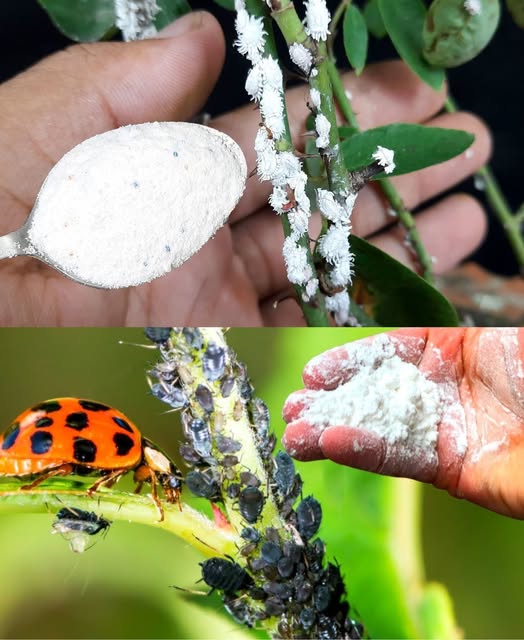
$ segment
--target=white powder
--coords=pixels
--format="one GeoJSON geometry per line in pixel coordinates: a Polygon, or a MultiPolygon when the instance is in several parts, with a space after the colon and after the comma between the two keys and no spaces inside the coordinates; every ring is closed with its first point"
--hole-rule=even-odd
{"type": "Polygon", "coordinates": [[[164,122],[126,126],[88,139],[65,155],[50,172],[38,196],[28,237],[37,252],[47,256],[66,272],[92,285],[107,288],[118,288],[142,284],[162,275],[181,264],[200,249],[226,221],[243,192],[247,173],[245,159],[238,145],[223,133],[197,124],[164,122]]]}
{"type": "MultiPolygon", "coordinates": [[[[353,368],[358,362],[357,371],[349,381],[330,391],[319,391],[312,395],[311,402],[301,417],[316,428],[324,429],[329,426],[346,426],[365,430],[381,436],[389,448],[393,448],[405,460],[417,455],[424,464],[434,466],[437,462],[436,448],[438,428],[442,413],[442,400],[439,385],[427,379],[415,365],[405,362],[395,354],[392,341],[386,337],[376,336],[375,341],[348,345],[348,362],[353,368]]],[[[355,441],[356,452],[361,444],[355,441]]]]}

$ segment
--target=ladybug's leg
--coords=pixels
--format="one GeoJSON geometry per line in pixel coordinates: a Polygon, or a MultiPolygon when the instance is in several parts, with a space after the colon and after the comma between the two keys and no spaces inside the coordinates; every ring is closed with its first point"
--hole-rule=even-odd
{"type": "Polygon", "coordinates": [[[164,520],[164,511],[159,500],[157,488],[158,482],[156,475],[150,467],[146,464],[142,464],[135,469],[134,476],[134,480],[137,484],[135,491],[135,493],[139,493],[144,482],[149,481],[151,484],[151,495],[159,513],[160,518],[160,522],[164,520]]]}
{"type": "Polygon", "coordinates": [[[116,469],[108,474],[101,477],[92,485],[87,489],[87,493],[91,496],[95,492],[102,486],[111,487],[123,474],[127,473],[128,469],[116,469]]]}
{"type": "Polygon", "coordinates": [[[44,481],[51,477],[59,475],[70,475],[73,471],[73,464],[64,464],[59,466],[52,469],[46,471],[38,475],[34,481],[27,485],[24,485],[20,488],[23,490],[30,490],[34,488],[44,481]]]}

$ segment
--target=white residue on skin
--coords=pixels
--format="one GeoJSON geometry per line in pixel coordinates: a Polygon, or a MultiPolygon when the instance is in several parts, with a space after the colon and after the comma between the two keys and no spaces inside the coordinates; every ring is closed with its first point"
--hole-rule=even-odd
{"type": "Polygon", "coordinates": [[[148,282],[180,265],[203,246],[224,223],[244,191],[247,169],[242,151],[231,138],[211,128],[189,123],[150,123],[123,127],[90,138],[67,153],[51,171],[40,191],[28,235],[30,241],[38,251],[69,273],[88,283],[105,288],[120,288],[148,282]]]}
{"type": "Polygon", "coordinates": [[[386,336],[377,336],[374,341],[350,345],[351,361],[359,363],[357,371],[349,381],[330,391],[319,391],[302,416],[311,425],[321,429],[336,425],[352,427],[374,433],[382,437],[385,443],[408,457],[416,455],[424,459],[425,464],[435,466],[438,462],[436,448],[439,424],[442,416],[442,398],[440,385],[427,378],[415,365],[405,362],[396,354],[391,340],[386,336]]]}

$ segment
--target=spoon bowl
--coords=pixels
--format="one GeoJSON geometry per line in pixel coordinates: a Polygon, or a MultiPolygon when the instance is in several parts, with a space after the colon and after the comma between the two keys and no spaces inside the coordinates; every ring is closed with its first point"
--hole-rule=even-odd
{"type": "Polygon", "coordinates": [[[32,256],[79,283],[100,288],[119,288],[139,285],[152,280],[179,266],[200,249],[225,222],[243,193],[247,172],[244,156],[236,143],[225,134],[199,124],[166,122],[126,126],[90,138],[68,152],[53,168],[44,182],[29,216],[22,228],[0,237],[0,258],[32,256]]]}

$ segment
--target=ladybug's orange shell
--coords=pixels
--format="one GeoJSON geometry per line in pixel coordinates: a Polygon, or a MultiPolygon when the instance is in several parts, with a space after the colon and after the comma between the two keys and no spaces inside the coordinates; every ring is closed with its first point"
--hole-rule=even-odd
{"type": "Polygon", "coordinates": [[[142,461],[142,437],[136,426],[122,413],[106,405],[94,401],[75,398],[56,398],[36,405],[20,414],[0,438],[0,476],[22,476],[36,474],[66,464],[72,464],[81,468],[108,470],[119,469],[132,469],[142,461]]]}

